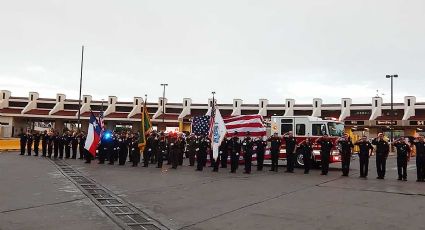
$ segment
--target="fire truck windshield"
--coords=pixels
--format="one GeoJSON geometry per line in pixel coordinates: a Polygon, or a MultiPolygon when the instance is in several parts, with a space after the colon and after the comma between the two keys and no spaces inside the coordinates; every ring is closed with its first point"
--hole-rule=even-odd
{"type": "Polygon", "coordinates": [[[341,123],[333,122],[329,122],[328,125],[329,132],[329,136],[342,136],[344,132],[344,125],[341,123]]]}

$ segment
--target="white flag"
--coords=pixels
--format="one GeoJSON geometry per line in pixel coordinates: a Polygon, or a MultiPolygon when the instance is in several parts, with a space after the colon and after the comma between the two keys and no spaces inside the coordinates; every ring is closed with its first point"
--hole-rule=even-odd
{"type": "Polygon", "coordinates": [[[217,159],[219,152],[219,147],[225,136],[227,132],[227,130],[224,122],[220,112],[218,108],[216,106],[215,111],[215,117],[212,132],[213,130],[212,140],[213,158],[216,159],[217,159]]]}

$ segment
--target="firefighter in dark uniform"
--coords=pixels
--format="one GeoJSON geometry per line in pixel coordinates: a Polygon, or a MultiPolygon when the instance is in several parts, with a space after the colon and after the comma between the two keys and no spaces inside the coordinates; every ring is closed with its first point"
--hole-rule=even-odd
{"type": "Polygon", "coordinates": [[[173,169],[177,169],[178,163],[178,156],[179,148],[178,146],[179,144],[177,139],[176,136],[173,135],[169,140],[169,161],[171,162],[172,168],[173,169]]]}
{"type": "Polygon", "coordinates": [[[201,151],[202,136],[198,136],[196,137],[195,146],[197,166],[196,171],[202,171],[203,167],[203,157],[201,151]]]}
{"type": "Polygon", "coordinates": [[[132,167],[137,167],[137,166],[140,161],[140,150],[138,140],[138,136],[136,135],[135,134],[132,138],[130,147],[131,151],[132,167]]]}
{"type": "Polygon", "coordinates": [[[32,155],[32,149],[33,141],[33,137],[31,133],[30,132],[27,136],[27,155],[30,156],[32,155]]]}
{"type": "Polygon", "coordinates": [[[54,147],[55,137],[53,132],[50,132],[48,135],[47,151],[48,157],[51,158],[52,156],[53,151],[54,147]]]}
{"type": "Polygon", "coordinates": [[[339,148],[342,162],[341,161],[342,167],[342,176],[347,176],[349,175],[350,163],[352,154],[352,150],[354,146],[351,140],[348,135],[349,134],[344,134],[344,136],[340,138],[339,137],[338,144],[339,148]]]}
{"type": "Polygon", "coordinates": [[[163,162],[163,158],[167,151],[167,141],[164,133],[162,132],[161,131],[158,145],[157,156],[157,168],[162,168],[163,162]]]}
{"type": "Polygon", "coordinates": [[[402,180],[407,181],[407,164],[410,159],[410,153],[411,151],[410,146],[407,141],[403,138],[400,138],[394,142],[394,146],[396,147],[397,151],[397,166],[398,176],[398,180],[402,180]]]}
{"type": "Polygon", "coordinates": [[[42,152],[42,156],[45,157],[47,156],[47,148],[49,137],[46,129],[41,136],[41,140],[42,152]]]}
{"type": "Polygon", "coordinates": [[[65,136],[65,133],[62,135],[58,135],[58,142],[59,154],[59,158],[62,159],[63,159],[64,153],[65,136]]]}
{"type": "Polygon", "coordinates": [[[206,167],[208,156],[209,154],[210,158],[210,163],[211,163],[210,167],[212,167],[213,163],[212,152],[211,145],[211,141],[209,137],[205,136],[203,139],[203,141],[201,143],[201,151],[204,151],[203,158],[203,167],[206,167]]]}
{"type": "Polygon", "coordinates": [[[208,151],[209,140],[203,135],[202,134],[199,138],[199,144],[197,158],[197,171],[201,171],[204,169],[202,168],[206,166],[207,151],[208,151]]]}
{"type": "Polygon", "coordinates": [[[84,132],[81,132],[79,136],[79,155],[80,153],[79,159],[84,159],[86,157],[90,158],[91,161],[91,154],[86,154],[87,151],[85,149],[86,136],[84,132]]]}
{"type": "Polygon", "coordinates": [[[244,154],[244,161],[245,165],[244,172],[246,174],[250,174],[251,172],[252,161],[252,157],[253,151],[254,143],[251,137],[250,136],[250,132],[248,132],[247,131],[246,136],[242,142],[242,146],[244,154]]]}
{"type": "Polygon", "coordinates": [[[230,156],[231,162],[230,160],[231,168],[231,173],[236,173],[237,167],[238,169],[239,159],[239,154],[241,150],[241,143],[238,137],[237,138],[238,132],[234,132],[234,136],[232,138],[229,142],[230,156]]]}
{"type": "Polygon", "coordinates": [[[313,150],[312,143],[309,137],[306,140],[302,142],[299,146],[301,153],[302,151],[304,166],[304,174],[308,174],[310,170],[313,158],[313,150]]]}
{"type": "Polygon", "coordinates": [[[266,141],[262,138],[258,138],[255,143],[256,149],[257,167],[257,171],[261,171],[263,170],[264,158],[265,153],[267,145],[267,141],[266,141]]]}
{"type": "Polygon", "coordinates": [[[373,147],[371,143],[368,141],[366,136],[363,136],[362,139],[356,142],[355,145],[359,146],[359,153],[360,173],[360,177],[363,178],[367,178],[368,174],[368,172],[369,158],[373,151],[373,147]]]}
{"type": "Polygon", "coordinates": [[[315,142],[321,146],[320,154],[321,158],[321,171],[322,169],[321,175],[327,175],[329,170],[330,157],[333,146],[334,145],[332,141],[330,140],[328,135],[326,133],[315,142]]]}
{"type": "Polygon", "coordinates": [[[38,156],[39,154],[39,145],[41,137],[39,133],[37,131],[34,135],[34,150],[35,156],[38,156]]]}
{"type": "Polygon", "coordinates": [[[127,137],[125,133],[122,133],[119,139],[118,140],[119,150],[118,157],[119,165],[125,165],[126,160],[128,155],[128,150],[129,142],[127,137]]]}
{"type": "Polygon", "coordinates": [[[384,179],[386,171],[386,161],[389,154],[389,146],[388,142],[384,140],[384,137],[382,133],[379,133],[377,138],[375,138],[372,142],[372,144],[376,146],[376,164],[377,172],[378,176],[377,179],[384,179]]]}
{"type": "MultiPolygon", "coordinates": [[[[179,133],[178,138],[178,165],[182,166],[183,164],[184,155],[185,151],[186,141],[184,136],[183,133],[179,133]]],[[[155,138],[154,140],[154,145],[155,143],[155,138]]]]}
{"type": "Polygon", "coordinates": [[[109,165],[114,165],[115,160],[118,158],[118,154],[119,148],[118,141],[116,136],[115,133],[112,137],[112,140],[109,140],[108,143],[109,144],[108,153],[109,165]]]}
{"type": "Polygon", "coordinates": [[[229,153],[229,141],[231,140],[225,137],[222,142],[219,149],[220,155],[221,153],[220,158],[221,168],[227,168],[227,164],[229,153]]]}
{"type": "MultiPolygon", "coordinates": [[[[221,145],[225,140],[225,139],[224,137],[219,147],[218,148],[218,154],[216,159],[212,159],[214,160],[213,168],[213,172],[218,172],[220,165],[221,158],[223,151],[222,147],[221,149],[221,145]]],[[[213,149],[212,150],[213,152],[213,149]]]]}
{"type": "Polygon", "coordinates": [[[146,140],[146,144],[143,150],[143,167],[148,167],[150,161],[152,157],[151,156],[153,152],[154,145],[153,141],[154,137],[154,134],[153,133],[149,135],[146,140]]]}
{"type": "Polygon", "coordinates": [[[105,136],[106,135],[102,135],[100,143],[98,147],[98,164],[104,164],[108,153],[108,146],[107,142],[108,142],[105,136]]]}
{"type": "Polygon", "coordinates": [[[54,132],[56,133],[53,136],[54,155],[54,159],[57,159],[58,157],[59,149],[60,137],[58,132],[54,132]]]}
{"type": "Polygon", "coordinates": [[[296,158],[296,153],[297,143],[292,131],[289,132],[283,135],[283,139],[284,139],[286,147],[285,147],[287,159],[287,168],[286,172],[289,173],[293,173],[294,171],[295,162],[296,158]]]}
{"type": "Polygon", "coordinates": [[[417,177],[417,182],[424,182],[425,180],[425,145],[424,136],[420,135],[414,143],[414,144],[416,148],[416,159],[417,177]]]}
{"type": "Polygon", "coordinates": [[[76,133],[74,132],[71,138],[71,142],[72,154],[71,158],[74,159],[78,158],[77,157],[78,141],[78,137],[76,133]]]}
{"type": "Polygon", "coordinates": [[[27,136],[25,132],[24,134],[23,130],[19,135],[20,141],[20,151],[21,151],[20,155],[24,155],[25,153],[27,141],[27,136]]]}
{"type": "Polygon", "coordinates": [[[68,159],[70,158],[71,154],[71,145],[72,137],[68,131],[64,137],[65,154],[65,158],[68,159]]]}
{"type": "Polygon", "coordinates": [[[270,148],[271,158],[271,162],[272,162],[270,171],[278,171],[278,162],[281,145],[281,139],[279,138],[277,133],[274,133],[273,136],[268,139],[268,140],[271,144],[271,150],[270,148]]]}
{"type": "Polygon", "coordinates": [[[193,134],[191,134],[187,139],[187,145],[186,145],[189,161],[189,166],[194,166],[195,162],[196,148],[197,148],[196,143],[196,136],[193,134]]]}

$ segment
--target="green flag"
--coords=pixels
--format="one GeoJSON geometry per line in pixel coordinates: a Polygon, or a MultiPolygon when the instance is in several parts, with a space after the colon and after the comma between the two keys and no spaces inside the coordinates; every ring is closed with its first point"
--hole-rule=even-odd
{"type": "Polygon", "coordinates": [[[151,132],[152,126],[148,112],[148,111],[145,104],[143,108],[142,114],[141,117],[141,130],[139,140],[139,146],[141,151],[143,151],[144,147],[146,144],[146,136],[151,132]]]}

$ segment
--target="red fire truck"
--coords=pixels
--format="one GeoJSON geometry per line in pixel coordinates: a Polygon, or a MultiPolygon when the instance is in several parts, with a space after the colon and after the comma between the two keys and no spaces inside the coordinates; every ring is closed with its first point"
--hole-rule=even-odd
{"type": "MultiPolygon", "coordinates": [[[[319,165],[321,160],[320,155],[320,147],[315,143],[317,139],[325,134],[328,134],[330,138],[335,144],[331,153],[330,163],[338,162],[342,161],[337,146],[337,139],[342,136],[344,132],[344,124],[334,120],[325,120],[320,118],[309,116],[272,116],[269,131],[268,129],[269,136],[277,132],[280,137],[290,131],[292,131],[298,145],[307,138],[310,138],[314,144],[313,147],[314,164],[319,165]]],[[[283,140],[279,158],[279,165],[286,164],[286,156],[285,143],[283,140]]],[[[304,164],[302,154],[297,151],[297,155],[296,162],[297,166],[303,166],[304,164]]],[[[266,151],[265,163],[271,164],[269,151],[266,151]]]]}

